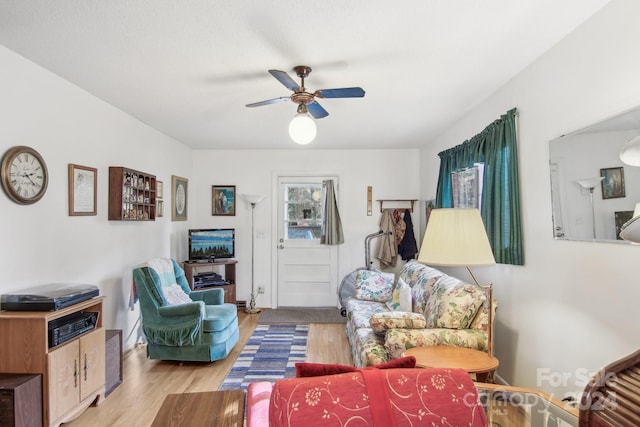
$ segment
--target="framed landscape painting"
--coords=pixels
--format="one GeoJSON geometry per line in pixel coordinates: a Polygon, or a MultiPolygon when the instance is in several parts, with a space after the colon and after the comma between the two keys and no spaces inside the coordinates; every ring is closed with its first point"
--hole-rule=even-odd
{"type": "Polygon", "coordinates": [[[212,216],[235,216],[236,208],[236,187],[233,185],[220,186],[214,185],[212,188],[212,216]]]}
{"type": "Polygon", "coordinates": [[[600,176],[604,178],[601,183],[602,195],[602,199],[618,198],[625,197],[625,190],[624,171],[623,167],[614,167],[612,168],[608,168],[600,169],[600,176]]]}

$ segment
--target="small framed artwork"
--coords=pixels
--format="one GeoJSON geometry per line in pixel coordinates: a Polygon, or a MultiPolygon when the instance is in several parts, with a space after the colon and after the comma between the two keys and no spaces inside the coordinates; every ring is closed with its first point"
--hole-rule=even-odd
{"type": "Polygon", "coordinates": [[[156,181],[156,187],[157,185],[156,192],[156,198],[158,199],[162,199],[163,197],[163,182],[161,181],[156,181]]]}
{"type": "Polygon", "coordinates": [[[615,167],[611,168],[606,168],[600,169],[600,176],[604,178],[601,182],[602,198],[605,199],[625,197],[625,190],[624,171],[623,167],[615,167]]]}
{"type": "Polygon", "coordinates": [[[68,202],[69,216],[89,216],[97,214],[96,205],[97,179],[97,169],[75,164],[68,164],[68,188],[69,198],[68,202]]]}
{"type": "Polygon", "coordinates": [[[172,221],[186,221],[187,217],[188,183],[188,179],[172,175],[172,183],[171,187],[172,199],[172,221]]]}
{"type": "Polygon", "coordinates": [[[162,200],[156,200],[157,204],[156,215],[156,217],[163,217],[163,213],[164,201],[162,200]]]}
{"type": "Polygon", "coordinates": [[[220,186],[213,185],[212,188],[212,216],[235,216],[236,208],[236,187],[232,185],[220,186]]]}

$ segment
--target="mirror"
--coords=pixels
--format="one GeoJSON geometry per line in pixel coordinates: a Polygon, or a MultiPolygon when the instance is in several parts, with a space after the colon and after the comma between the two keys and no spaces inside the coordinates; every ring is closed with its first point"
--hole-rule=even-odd
{"type": "Polygon", "coordinates": [[[638,108],[550,141],[549,155],[553,217],[553,231],[555,239],[628,243],[619,237],[620,228],[624,223],[632,218],[637,203],[640,203],[640,167],[626,165],[619,159],[621,147],[634,137],[640,135],[640,108],[638,108]]]}

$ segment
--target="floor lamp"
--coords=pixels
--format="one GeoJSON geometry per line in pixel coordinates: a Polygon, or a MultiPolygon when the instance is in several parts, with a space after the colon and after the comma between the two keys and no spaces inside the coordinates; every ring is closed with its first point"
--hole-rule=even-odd
{"type": "Polygon", "coordinates": [[[244,195],[243,197],[247,203],[249,203],[251,207],[251,279],[251,290],[250,305],[245,309],[245,313],[254,314],[262,312],[259,308],[256,308],[256,298],[254,278],[255,276],[254,268],[255,262],[255,243],[254,222],[254,218],[255,206],[262,201],[264,197],[256,195],[244,195]]]}
{"type": "Polygon", "coordinates": [[[480,285],[469,267],[495,265],[495,260],[479,210],[463,208],[432,209],[418,257],[419,262],[432,266],[464,266],[472,277],[476,285],[483,289],[485,294],[485,304],[488,314],[487,353],[493,357],[493,298],[492,285],[480,285]]]}
{"type": "Polygon", "coordinates": [[[590,196],[590,201],[592,217],[592,231],[593,239],[597,238],[596,237],[596,233],[595,216],[593,195],[594,189],[596,186],[600,184],[604,177],[597,177],[593,178],[589,178],[577,180],[578,184],[583,188],[589,190],[590,196]]]}

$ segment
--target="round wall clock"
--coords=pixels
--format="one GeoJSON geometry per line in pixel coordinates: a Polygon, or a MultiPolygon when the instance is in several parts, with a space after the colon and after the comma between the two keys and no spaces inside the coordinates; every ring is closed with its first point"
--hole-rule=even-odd
{"type": "Polygon", "coordinates": [[[23,146],[17,146],[8,150],[3,157],[0,170],[3,188],[9,198],[20,204],[31,204],[36,202],[42,198],[46,191],[48,183],[48,173],[45,161],[39,153],[31,147],[23,146]]]}

